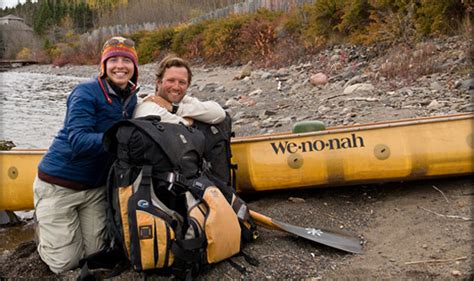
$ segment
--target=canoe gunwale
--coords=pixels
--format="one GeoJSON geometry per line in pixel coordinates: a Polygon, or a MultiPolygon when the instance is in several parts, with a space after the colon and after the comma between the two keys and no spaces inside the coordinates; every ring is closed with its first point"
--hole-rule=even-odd
{"type": "Polygon", "coordinates": [[[387,121],[372,123],[348,126],[340,127],[331,127],[322,131],[299,133],[293,133],[287,132],[269,135],[263,135],[240,137],[234,138],[230,141],[237,144],[252,141],[260,141],[277,140],[281,139],[302,137],[326,135],[330,134],[371,130],[386,128],[390,128],[423,124],[445,122],[469,119],[474,119],[474,113],[464,113],[466,114],[461,114],[438,116],[424,117],[420,118],[404,119],[392,121],[387,121]]]}
{"type": "MultiPolygon", "coordinates": [[[[310,136],[329,135],[328,134],[370,130],[385,128],[390,128],[403,126],[407,126],[431,123],[443,122],[470,119],[474,119],[474,113],[463,113],[461,114],[439,116],[434,116],[417,118],[394,120],[363,124],[339,127],[331,127],[322,131],[299,133],[283,132],[270,135],[243,136],[239,137],[235,137],[231,139],[231,143],[242,143],[252,141],[262,141],[283,139],[289,137],[293,138],[303,136],[305,137],[310,136]]],[[[13,149],[6,151],[0,151],[0,154],[16,154],[20,153],[24,155],[31,155],[44,154],[47,149],[13,149]]]]}
{"type": "Polygon", "coordinates": [[[11,149],[13,150],[1,151],[0,150],[0,154],[13,154],[30,155],[44,155],[44,153],[48,150],[46,149],[11,149]]]}

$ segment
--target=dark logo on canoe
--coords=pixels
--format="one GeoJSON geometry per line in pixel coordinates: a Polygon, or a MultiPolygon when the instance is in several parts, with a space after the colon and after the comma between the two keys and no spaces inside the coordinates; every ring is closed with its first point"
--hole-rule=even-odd
{"type": "Polygon", "coordinates": [[[365,147],[363,138],[353,133],[349,137],[336,138],[332,138],[325,141],[323,140],[310,140],[299,142],[282,141],[278,142],[272,142],[270,143],[274,151],[277,156],[279,153],[283,154],[287,153],[291,154],[299,152],[315,152],[326,150],[334,150],[356,148],[361,147],[365,147]]]}

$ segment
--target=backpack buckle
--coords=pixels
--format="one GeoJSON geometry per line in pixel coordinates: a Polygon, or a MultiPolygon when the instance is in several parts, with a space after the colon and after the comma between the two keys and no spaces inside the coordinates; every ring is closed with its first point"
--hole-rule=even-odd
{"type": "Polygon", "coordinates": [[[186,184],[186,180],[184,176],[179,173],[175,172],[171,172],[169,173],[168,173],[166,181],[169,183],[168,189],[172,194],[177,195],[185,191],[186,184]]]}

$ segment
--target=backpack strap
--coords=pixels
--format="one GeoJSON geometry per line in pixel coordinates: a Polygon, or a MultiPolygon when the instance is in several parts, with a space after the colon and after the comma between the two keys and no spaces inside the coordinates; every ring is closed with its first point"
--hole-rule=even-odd
{"type": "Polygon", "coordinates": [[[171,265],[172,259],[169,254],[173,244],[174,235],[179,238],[179,233],[170,231],[178,225],[177,218],[163,210],[160,206],[154,205],[152,198],[153,187],[152,174],[152,166],[144,165],[142,168],[141,179],[137,189],[129,199],[127,203],[128,217],[130,236],[137,239],[130,239],[130,260],[132,265],[135,270],[140,271],[152,268],[149,261],[158,262],[158,257],[162,268],[167,268],[171,265]],[[163,249],[158,248],[155,240],[150,240],[151,244],[149,244],[152,255],[143,263],[141,252],[144,247],[140,240],[146,240],[156,236],[158,234],[153,226],[156,216],[166,222],[160,229],[166,242],[163,249]],[[140,216],[136,215],[140,212],[140,216]]]}
{"type": "Polygon", "coordinates": [[[143,133],[147,135],[161,147],[163,151],[176,169],[179,170],[181,165],[178,161],[182,159],[183,153],[185,151],[184,146],[194,146],[200,156],[202,156],[204,152],[204,141],[197,141],[193,138],[186,138],[185,134],[193,133],[192,134],[197,133],[195,129],[185,126],[181,124],[179,125],[160,122],[161,121],[155,119],[151,122],[147,119],[142,119],[138,118],[133,120],[129,120],[129,122],[138,128],[143,133]],[[176,140],[178,138],[182,141],[177,145],[176,140]],[[190,132],[185,133],[185,129],[190,132]],[[172,135],[177,137],[169,137],[172,135]]]}
{"type": "Polygon", "coordinates": [[[186,280],[193,280],[197,275],[200,271],[202,267],[205,263],[206,258],[205,247],[207,241],[205,236],[195,238],[191,239],[175,239],[172,244],[171,248],[174,255],[173,272],[178,278],[186,280]]]}
{"type": "MultiPolygon", "coordinates": [[[[243,256],[246,262],[253,266],[259,266],[259,262],[256,258],[252,257],[243,251],[241,250],[239,253],[234,256],[235,257],[239,256],[243,256]]],[[[245,267],[237,263],[231,258],[226,260],[228,261],[228,263],[237,270],[243,275],[246,275],[248,272],[245,267]]]]}
{"type": "Polygon", "coordinates": [[[173,166],[176,171],[181,169],[179,161],[183,158],[183,154],[187,151],[184,147],[195,149],[197,153],[201,158],[204,153],[204,137],[201,132],[193,128],[180,124],[180,125],[161,122],[160,116],[148,116],[135,119],[123,120],[117,123],[108,130],[104,135],[103,143],[106,151],[113,154],[120,154],[120,156],[125,156],[124,160],[129,158],[124,154],[128,153],[127,147],[123,146],[118,147],[120,143],[125,144],[127,143],[134,129],[138,129],[142,133],[150,138],[159,145],[173,166]],[[118,130],[125,132],[120,132],[117,137],[118,130]],[[181,141],[177,143],[177,138],[181,141]],[[119,148],[124,150],[120,152],[119,148]]]}
{"type": "Polygon", "coordinates": [[[129,268],[130,268],[130,264],[121,249],[114,247],[116,248],[107,248],[83,258],[79,263],[80,269],[81,267],[80,274],[77,280],[102,280],[102,278],[110,278],[118,275],[129,268]],[[100,269],[107,269],[111,270],[105,275],[100,278],[90,269],[100,269]]]}

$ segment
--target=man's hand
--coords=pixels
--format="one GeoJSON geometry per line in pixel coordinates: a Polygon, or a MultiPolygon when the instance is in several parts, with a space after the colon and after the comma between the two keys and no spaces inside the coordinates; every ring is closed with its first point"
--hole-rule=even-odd
{"type": "Polygon", "coordinates": [[[154,102],[160,106],[160,107],[164,108],[169,112],[173,111],[172,110],[172,104],[160,96],[149,96],[151,97],[147,97],[144,101],[149,101],[154,102]]]}
{"type": "Polygon", "coordinates": [[[192,118],[188,117],[183,117],[183,119],[184,119],[188,122],[189,126],[193,125],[194,120],[192,118]]]}
{"type": "MultiPolygon", "coordinates": [[[[167,111],[171,113],[172,109],[172,104],[160,96],[149,96],[143,101],[148,102],[153,102],[157,104],[161,107],[166,109],[167,111]]],[[[188,117],[183,117],[183,119],[187,121],[190,127],[194,122],[194,121],[192,118],[188,117]]]]}

